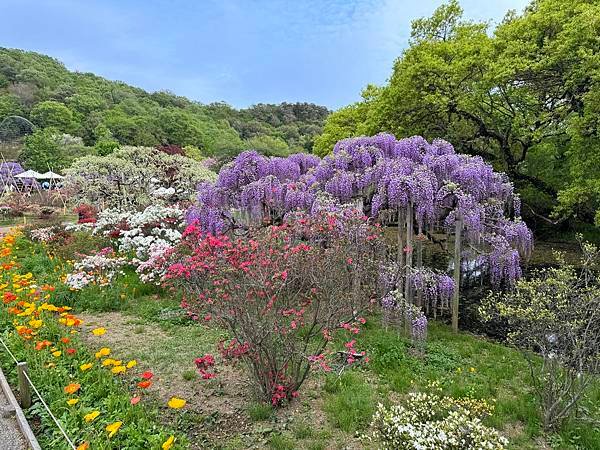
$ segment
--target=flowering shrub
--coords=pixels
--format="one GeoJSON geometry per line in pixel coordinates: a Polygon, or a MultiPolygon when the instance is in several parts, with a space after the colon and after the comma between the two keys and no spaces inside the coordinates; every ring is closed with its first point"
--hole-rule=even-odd
{"type": "Polygon", "coordinates": [[[74,272],[66,275],[65,283],[71,290],[80,290],[91,283],[101,286],[108,285],[120,271],[121,268],[128,263],[127,258],[115,256],[114,251],[110,248],[104,248],[95,254],[87,256],[74,264],[74,272]]]}
{"type": "Polygon", "coordinates": [[[161,284],[167,272],[171,262],[171,257],[176,247],[165,242],[155,242],[150,245],[148,252],[147,259],[144,261],[135,258],[132,263],[137,264],[136,272],[138,273],[141,282],[148,283],[161,284]]]}
{"type": "Polygon", "coordinates": [[[410,393],[404,404],[386,407],[380,403],[371,423],[374,430],[369,439],[377,442],[382,449],[397,450],[445,450],[449,449],[466,450],[478,450],[482,449],[499,450],[506,449],[509,441],[492,428],[483,425],[481,420],[494,410],[486,401],[467,398],[454,398],[443,396],[438,392],[428,393],[410,393]]]}
{"type": "Polygon", "coordinates": [[[166,204],[189,200],[193,195],[194,189],[199,182],[214,179],[215,174],[204,167],[201,163],[180,154],[170,154],[153,148],[124,146],[105,156],[85,156],[76,160],[72,166],[66,170],[64,184],[66,190],[72,192],[74,200],[85,203],[101,205],[101,208],[115,208],[123,210],[130,210],[148,206],[158,201],[151,193],[161,188],[173,189],[174,193],[165,200],[166,204]]]}
{"type": "Polygon", "coordinates": [[[180,241],[184,227],[183,212],[180,208],[155,205],[146,208],[140,212],[129,212],[110,209],[102,211],[99,215],[94,232],[109,237],[116,238],[120,252],[133,252],[138,259],[145,261],[149,257],[152,246],[173,246],[180,241]]]}
{"type": "Polygon", "coordinates": [[[512,293],[491,292],[481,305],[480,312],[485,321],[502,320],[508,322],[509,330],[508,341],[524,350],[529,363],[535,393],[540,401],[544,429],[558,429],[571,415],[600,371],[600,269],[600,251],[594,245],[582,243],[582,266],[577,268],[566,263],[561,255],[557,254],[559,267],[539,271],[530,279],[518,281],[512,293]],[[542,360],[540,365],[539,354],[542,360]]]}
{"type": "MultiPolygon", "coordinates": [[[[364,320],[360,315],[375,297],[377,262],[383,250],[382,241],[377,229],[368,225],[357,211],[346,210],[338,214],[324,214],[311,218],[305,215],[283,225],[253,230],[247,238],[232,239],[224,235],[202,235],[198,227],[191,225],[186,231],[177,255],[178,261],[170,267],[167,276],[173,286],[181,288],[187,293],[181,305],[197,320],[214,320],[229,329],[234,341],[220,346],[223,357],[241,359],[248,365],[261,397],[276,406],[294,397],[314,364],[327,370],[328,344],[337,332],[356,334],[364,320]]],[[[347,354],[351,363],[358,353],[350,340],[347,354]]]]}
{"type": "Polygon", "coordinates": [[[86,204],[81,204],[73,210],[78,216],[78,224],[91,223],[96,222],[97,218],[97,210],[92,205],[86,204]]]}
{"type": "Polygon", "coordinates": [[[32,240],[45,243],[49,242],[55,238],[56,234],[56,227],[52,226],[53,227],[46,227],[34,229],[30,230],[29,235],[32,240]]]}

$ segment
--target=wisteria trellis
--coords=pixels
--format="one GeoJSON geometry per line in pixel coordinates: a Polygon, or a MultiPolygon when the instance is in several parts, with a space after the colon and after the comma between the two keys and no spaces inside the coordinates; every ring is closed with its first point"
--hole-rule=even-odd
{"type": "MultiPolygon", "coordinates": [[[[397,262],[404,274],[398,282],[409,300],[416,286],[418,295],[424,294],[417,287],[428,285],[423,278],[431,276],[429,271],[413,266],[413,243],[419,247],[425,233],[444,229],[461,237],[456,240],[456,254],[460,256],[462,243],[478,251],[480,262],[484,264],[493,284],[510,286],[521,275],[520,260],[529,255],[532,248],[532,234],[520,217],[520,201],[506,175],[496,171],[480,157],[457,154],[450,143],[438,138],[430,143],[420,136],[398,140],[391,134],[380,134],[372,137],[359,137],[339,141],[334,148],[333,154],[322,159],[310,154],[295,154],[285,158],[277,157],[267,158],[254,151],[243,152],[231,163],[222,168],[215,183],[204,183],[199,186],[198,204],[187,212],[187,221],[198,221],[206,232],[221,233],[235,226],[281,221],[288,212],[300,209],[309,211],[316,207],[319,194],[325,192],[342,203],[355,202],[361,206],[365,214],[376,219],[398,224],[398,245],[397,262]]],[[[447,291],[448,281],[446,277],[441,279],[447,291]]],[[[457,288],[454,297],[458,301],[457,288]]]]}

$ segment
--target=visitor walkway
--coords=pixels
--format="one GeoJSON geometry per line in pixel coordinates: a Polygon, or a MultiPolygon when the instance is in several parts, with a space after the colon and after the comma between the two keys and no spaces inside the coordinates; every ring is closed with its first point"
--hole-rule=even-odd
{"type": "Polygon", "coordinates": [[[15,410],[4,394],[2,389],[0,389],[0,450],[24,450],[28,448],[17,423],[15,410]]]}

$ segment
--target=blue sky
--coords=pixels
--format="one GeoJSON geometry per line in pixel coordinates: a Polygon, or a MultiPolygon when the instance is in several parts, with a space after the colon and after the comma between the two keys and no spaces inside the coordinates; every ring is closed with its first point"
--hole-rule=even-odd
{"type": "MultiPolygon", "coordinates": [[[[69,69],[95,73],[110,79],[120,80],[150,91],[165,89],[201,102],[225,101],[239,108],[260,102],[269,103],[308,101],[324,105],[334,109],[359,99],[361,89],[369,83],[382,84],[389,77],[394,60],[408,44],[411,19],[431,14],[442,0],[190,0],[186,1],[168,0],[0,0],[0,46],[26,49],[48,54],[64,62],[69,69]]],[[[467,18],[499,22],[508,9],[523,10],[528,0],[461,0],[467,18]]]]}

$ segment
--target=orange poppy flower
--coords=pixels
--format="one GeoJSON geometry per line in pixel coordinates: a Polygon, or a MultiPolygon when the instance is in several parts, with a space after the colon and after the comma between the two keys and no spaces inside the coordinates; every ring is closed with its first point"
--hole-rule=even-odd
{"type": "Polygon", "coordinates": [[[65,393],[70,394],[72,394],[76,392],[81,388],[80,384],[76,383],[71,383],[64,388],[65,393]]]}

